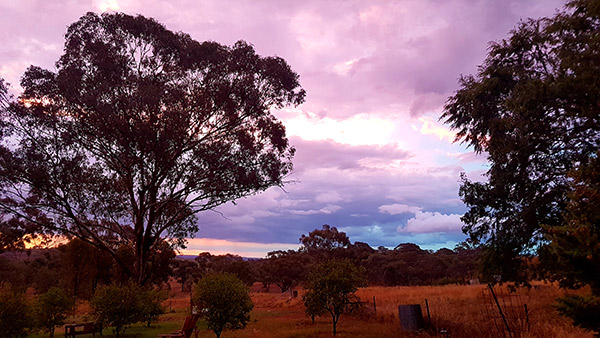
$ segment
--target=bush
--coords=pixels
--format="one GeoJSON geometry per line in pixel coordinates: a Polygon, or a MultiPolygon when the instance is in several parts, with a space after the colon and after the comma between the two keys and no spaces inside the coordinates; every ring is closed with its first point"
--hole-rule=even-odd
{"type": "Polygon", "coordinates": [[[169,297],[164,291],[153,289],[145,289],[138,294],[138,299],[140,306],[140,312],[141,320],[147,323],[147,327],[150,327],[152,321],[157,319],[159,315],[165,313],[165,310],[161,303],[169,297]]]}
{"type": "Polygon", "coordinates": [[[595,337],[600,337],[600,297],[590,296],[584,296],[571,295],[559,298],[556,307],[559,313],[564,316],[571,318],[575,326],[578,326],[595,332],[595,337]]]}
{"type": "Polygon", "coordinates": [[[29,324],[29,316],[30,310],[28,305],[25,300],[23,293],[15,292],[12,290],[0,290],[0,337],[12,338],[17,337],[26,337],[27,335],[25,330],[29,324]]]}
{"type": "Polygon", "coordinates": [[[139,294],[139,286],[132,284],[126,284],[124,285],[114,285],[102,286],[97,289],[90,302],[93,312],[101,323],[110,325],[118,338],[120,333],[129,325],[137,321],[141,318],[141,307],[139,294]]]}
{"type": "Polygon", "coordinates": [[[238,278],[235,275],[227,273],[214,273],[206,276],[199,281],[196,287],[193,300],[196,305],[201,309],[201,314],[204,318],[209,329],[213,330],[217,337],[219,338],[224,329],[230,329],[232,330],[245,328],[250,319],[249,313],[254,306],[249,295],[247,286],[238,278]]]}
{"type": "Polygon", "coordinates": [[[335,337],[337,325],[340,315],[346,311],[351,311],[353,307],[359,303],[359,299],[354,294],[360,286],[365,285],[364,273],[364,269],[356,266],[348,260],[332,260],[319,265],[313,270],[305,286],[306,292],[303,298],[306,307],[306,311],[314,320],[314,316],[318,316],[328,312],[332,316],[333,334],[335,337]]]}
{"type": "Polygon", "coordinates": [[[52,287],[45,293],[39,296],[35,305],[36,318],[40,326],[47,329],[51,337],[54,337],[54,330],[55,326],[64,324],[64,320],[66,319],[68,313],[73,310],[75,304],[73,299],[67,295],[63,289],[52,287]]]}

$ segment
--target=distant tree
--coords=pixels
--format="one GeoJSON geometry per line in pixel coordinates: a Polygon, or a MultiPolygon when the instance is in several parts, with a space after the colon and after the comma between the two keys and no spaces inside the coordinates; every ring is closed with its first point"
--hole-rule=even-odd
{"type": "Polygon", "coordinates": [[[164,237],[172,246],[184,246],[185,238],[197,233],[196,214],[222,204],[284,184],[284,178],[291,172],[294,149],[287,140],[284,126],[271,113],[271,109],[303,103],[305,94],[298,83],[298,77],[280,57],[259,57],[250,44],[241,41],[230,47],[213,42],[199,43],[186,34],[172,32],[153,19],[119,13],[88,13],[67,28],[64,52],[56,64],[56,72],[32,66],[23,75],[21,83],[24,90],[19,100],[4,108],[0,120],[0,209],[24,224],[32,224],[62,235],[77,237],[111,254],[125,273],[144,285],[150,278],[149,256],[164,237]],[[126,244],[133,248],[134,261],[133,268],[118,255],[119,244],[126,244]]]}
{"type": "Polygon", "coordinates": [[[326,224],[320,229],[316,229],[312,231],[307,235],[302,235],[299,240],[302,245],[300,249],[302,251],[331,251],[338,248],[344,248],[350,245],[350,240],[344,232],[339,232],[336,227],[331,227],[326,224]]]}
{"type": "Polygon", "coordinates": [[[238,255],[227,254],[225,255],[217,255],[211,257],[211,271],[216,272],[220,272],[229,273],[233,274],[241,280],[247,285],[252,285],[256,279],[253,272],[249,262],[245,261],[242,257],[238,255]]]}
{"type": "Polygon", "coordinates": [[[232,330],[245,328],[250,319],[250,313],[254,305],[251,300],[247,286],[238,278],[235,275],[227,273],[213,273],[202,278],[198,283],[196,287],[193,300],[195,304],[199,307],[209,329],[213,331],[216,335],[219,338],[224,330],[228,329],[232,330]]]}
{"type": "Polygon", "coordinates": [[[532,254],[543,242],[548,229],[565,224],[563,217],[570,189],[568,174],[579,163],[583,163],[600,148],[600,115],[598,111],[600,56],[598,45],[598,32],[600,28],[600,13],[597,0],[573,0],[568,2],[565,8],[550,18],[532,19],[521,22],[510,34],[508,38],[490,45],[488,55],[476,75],[461,77],[459,90],[447,101],[441,118],[453,129],[457,131],[457,139],[473,147],[476,152],[485,152],[490,163],[486,182],[472,181],[463,174],[459,194],[469,209],[462,218],[464,224],[463,231],[468,234],[473,242],[484,244],[483,266],[488,267],[487,274],[501,275],[504,280],[527,282],[524,256],[532,254]]]}
{"type": "Polygon", "coordinates": [[[306,293],[303,297],[308,314],[312,317],[328,312],[332,316],[333,334],[335,336],[337,332],[337,324],[341,314],[359,300],[354,294],[360,286],[364,286],[366,282],[364,278],[364,270],[347,260],[331,260],[317,266],[312,272],[305,286],[306,293]]]}
{"type": "Polygon", "coordinates": [[[139,320],[142,312],[141,306],[138,295],[139,291],[139,287],[133,284],[128,284],[122,285],[112,284],[98,287],[90,302],[93,312],[98,319],[103,325],[112,326],[117,338],[124,331],[127,326],[139,320]]]}
{"type": "Polygon", "coordinates": [[[35,305],[35,317],[39,322],[40,326],[48,330],[50,337],[54,337],[55,327],[58,325],[63,325],[68,314],[74,309],[75,303],[73,298],[71,297],[61,288],[53,287],[45,293],[38,296],[35,305]]]}
{"type": "Polygon", "coordinates": [[[302,254],[293,250],[285,251],[281,250],[269,252],[267,255],[267,259],[264,266],[265,272],[269,277],[272,283],[278,286],[281,290],[281,292],[292,291],[292,288],[304,279],[308,262],[302,254]]]}
{"type": "Polygon", "coordinates": [[[25,298],[24,293],[13,291],[10,287],[6,287],[0,290],[0,336],[10,338],[20,338],[28,336],[25,330],[28,326],[29,328],[31,317],[30,318],[31,310],[25,298]]]}
{"type": "Polygon", "coordinates": [[[172,261],[172,269],[173,275],[178,283],[180,283],[181,287],[181,292],[191,291],[191,286],[195,284],[202,277],[202,273],[197,265],[195,261],[193,261],[182,259],[176,259],[172,261]]]}

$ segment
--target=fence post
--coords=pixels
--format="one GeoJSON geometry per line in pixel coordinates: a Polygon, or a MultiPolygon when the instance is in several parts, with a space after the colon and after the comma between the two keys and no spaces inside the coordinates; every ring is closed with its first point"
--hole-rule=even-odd
{"type": "Polygon", "coordinates": [[[374,312],[375,316],[377,314],[376,307],[376,300],[374,295],[373,297],[373,302],[374,312]]]}
{"type": "Polygon", "coordinates": [[[512,334],[510,328],[506,319],[504,315],[498,300],[496,296],[492,286],[488,282],[488,287],[490,290],[497,306],[500,314],[502,318],[510,337],[512,338],[512,334]]]}

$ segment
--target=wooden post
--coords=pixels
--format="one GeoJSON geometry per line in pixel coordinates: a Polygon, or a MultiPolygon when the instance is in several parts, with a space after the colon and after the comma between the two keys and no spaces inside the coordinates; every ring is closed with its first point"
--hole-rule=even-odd
{"type": "Polygon", "coordinates": [[[377,311],[376,313],[376,301],[375,296],[373,296],[373,301],[374,313],[376,316],[377,311]]]}
{"type": "Polygon", "coordinates": [[[428,319],[428,324],[431,326],[432,323],[431,322],[430,310],[429,309],[428,301],[426,298],[425,301],[426,307],[428,319]]]}

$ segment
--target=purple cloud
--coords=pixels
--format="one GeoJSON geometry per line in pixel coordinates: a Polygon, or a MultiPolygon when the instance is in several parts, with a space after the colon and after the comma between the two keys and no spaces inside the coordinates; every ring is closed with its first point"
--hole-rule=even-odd
{"type": "MultiPolygon", "coordinates": [[[[456,89],[459,75],[473,73],[484,59],[489,41],[504,38],[520,19],[552,15],[564,0],[463,0],[347,1],[339,2],[310,0],[299,2],[271,0],[260,1],[128,0],[49,1],[48,0],[0,1],[0,19],[2,23],[0,54],[0,75],[13,85],[12,91],[17,95],[19,78],[30,64],[52,69],[62,51],[65,28],[88,11],[115,10],[153,17],[172,30],[186,32],[198,41],[211,40],[230,45],[241,39],[251,42],[259,54],[282,56],[300,76],[300,81],[308,93],[306,103],[296,108],[273,112],[283,121],[296,148],[295,169],[285,190],[275,188],[197,216],[201,231],[198,237],[248,243],[263,243],[265,248],[273,249],[265,243],[297,244],[299,236],[327,223],[346,231],[353,241],[364,241],[374,246],[394,246],[401,242],[414,242],[425,247],[452,246],[466,237],[460,233],[460,217],[466,210],[457,195],[460,172],[466,172],[471,179],[485,179],[485,154],[476,156],[470,149],[451,143],[452,133],[437,121],[445,101],[456,89]]],[[[193,242],[195,250],[209,242],[205,240],[193,242]]]]}

